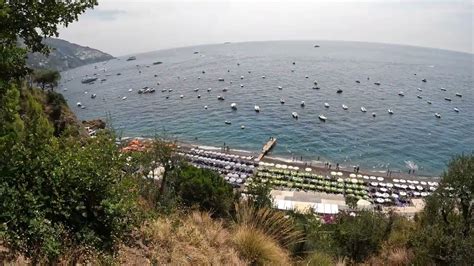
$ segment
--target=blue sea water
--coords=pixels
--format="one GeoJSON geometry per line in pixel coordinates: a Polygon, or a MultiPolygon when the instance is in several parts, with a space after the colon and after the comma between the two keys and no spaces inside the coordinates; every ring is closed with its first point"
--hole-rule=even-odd
{"type": "Polygon", "coordinates": [[[274,41],[208,45],[164,50],[136,55],[136,61],[126,61],[126,57],[73,69],[62,73],[63,81],[60,87],[69,89],[62,92],[80,119],[105,118],[109,116],[114,128],[125,136],[152,136],[156,134],[166,134],[180,140],[215,146],[227,145],[235,149],[258,151],[270,136],[278,137],[278,143],[271,155],[283,157],[302,156],[304,160],[326,160],[349,167],[360,165],[361,169],[407,171],[406,161],[412,161],[419,167],[417,174],[436,176],[441,174],[450,158],[457,154],[474,152],[474,124],[473,55],[436,49],[369,43],[325,41],[274,41]],[[108,80],[89,85],[81,84],[81,78],[95,74],[108,80]],[[145,86],[157,88],[154,94],[138,94],[137,90],[145,86]],[[320,113],[328,118],[324,123],[318,119],[320,113]],[[254,105],[260,105],[261,113],[254,112],[254,105]],[[314,80],[318,82],[319,90],[312,89],[314,80]],[[225,101],[217,101],[217,95],[224,95],[225,101]],[[299,114],[298,120],[291,117],[292,111],[299,114]],[[235,101],[238,110],[233,111],[230,106],[235,101]],[[87,109],[77,107],[76,102],[81,102],[87,109]],[[360,111],[362,105],[368,110],[365,114],[360,111]],[[435,112],[441,113],[441,120],[434,116],[435,112]],[[302,100],[307,104],[303,109],[299,104],[302,100]],[[92,93],[98,94],[96,99],[89,98],[92,93]],[[151,65],[156,61],[163,61],[161,65],[151,65]],[[392,116],[387,113],[389,108],[395,112],[392,116]],[[401,90],[405,93],[404,97],[397,95],[401,90]],[[231,121],[232,125],[225,125],[225,120],[231,121]],[[285,104],[280,104],[280,98],[286,100],[285,104]],[[170,93],[161,89],[174,89],[170,93]],[[343,111],[342,104],[350,108],[343,111]],[[324,107],[325,102],[330,104],[329,108],[324,107]],[[342,88],[343,94],[335,93],[342,88]],[[459,113],[454,112],[455,107],[459,109],[459,113]],[[452,98],[450,103],[445,97],[452,98]],[[380,87],[373,83],[380,82],[380,87]]]}

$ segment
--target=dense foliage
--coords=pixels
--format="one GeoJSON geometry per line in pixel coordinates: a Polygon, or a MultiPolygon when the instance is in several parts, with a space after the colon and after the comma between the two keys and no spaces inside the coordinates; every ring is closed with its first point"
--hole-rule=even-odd
{"type": "Polygon", "coordinates": [[[40,85],[40,86],[43,90],[47,87],[48,87],[52,90],[59,85],[58,84],[58,83],[61,77],[59,72],[54,70],[45,69],[41,69],[34,72],[33,77],[33,81],[40,85]]]}

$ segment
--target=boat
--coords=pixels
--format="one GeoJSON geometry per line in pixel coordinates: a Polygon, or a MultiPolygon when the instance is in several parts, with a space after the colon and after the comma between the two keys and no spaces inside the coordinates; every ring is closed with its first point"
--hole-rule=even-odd
{"type": "Polygon", "coordinates": [[[443,99],[447,100],[445,101],[452,101],[452,99],[447,97],[443,99]]]}
{"type": "Polygon", "coordinates": [[[201,97],[201,95],[198,95],[197,98],[200,99],[201,97]]]}
{"type": "Polygon", "coordinates": [[[233,110],[237,110],[237,104],[235,103],[231,103],[231,105],[230,105],[233,110]]]}
{"type": "Polygon", "coordinates": [[[305,101],[301,101],[301,105],[300,103],[301,107],[303,107],[305,106],[305,101]]]}
{"type": "Polygon", "coordinates": [[[456,93],[457,98],[458,97],[462,97],[462,94],[460,93],[456,93]]]}
{"type": "Polygon", "coordinates": [[[241,80],[244,79],[244,76],[241,76],[240,78],[241,80]]]}
{"type": "Polygon", "coordinates": [[[344,104],[342,104],[342,108],[345,110],[348,110],[348,106],[344,104]]]}
{"type": "Polygon", "coordinates": [[[267,77],[263,76],[262,75],[262,79],[265,79],[267,77]]]}
{"type": "Polygon", "coordinates": [[[210,92],[212,89],[213,88],[209,88],[208,87],[207,92],[210,92]]]}
{"type": "Polygon", "coordinates": [[[154,93],[156,91],[155,88],[150,88],[148,89],[149,93],[154,93]]]}
{"type": "Polygon", "coordinates": [[[421,88],[417,88],[417,90],[421,92],[423,90],[421,88]]]}
{"type": "Polygon", "coordinates": [[[338,89],[336,92],[339,94],[340,94],[344,91],[342,89],[338,89]]]}
{"type": "Polygon", "coordinates": [[[218,82],[219,81],[223,82],[224,80],[224,78],[218,78],[218,82]]]}
{"type": "Polygon", "coordinates": [[[455,112],[459,112],[459,109],[455,107],[454,110],[455,112]]]}
{"type": "Polygon", "coordinates": [[[441,118],[441,115],[439,113],[435,113],[435,117],[440,118],[441,118]]]}
{"type": "Polygon", "coordinates": [[[197,88],[193,90],[196,92],[199,91],[199,88],[197,88]]]}
{"type": "Polygon", "coordinates": [[[132,92],[133,90],[134,89],[129,89],[128,92],[132,92]]]}
{"type": "Polygon", "coordinates": [[[198,51],[194,51],[193,54],[199,54],[199,52],[198,51]]]}
{"type": "Polygon", "coordinates": [[[99,78],[95,77],[86,77],[82,79],[81,82],[81,83],[86,84],[92,83],[93,82],[97,80],[99,78]]]}
{"type": "Polygon", "coordinates": [[[306,79],[310,77],[306,76],[305,76],[306,79]]]}
{"type": "Polygon", "coordinates": [[[180,98],[184,98],[184,95],[180,95],[180,98]]]}
{"type": "Polygon", "coordinates": [[[360,108],[362,112],[367,112],[367,109],[366,108],[362,106],[361,108],[360,108]]]}
{"type": "Polygon", "coordinates": [[[315,79],[313,82],[314,85],[318,85],[318,83],[315,79]]]}
{"type": "Polygon", "coordinates": [[[140,89],[136,92],[139,94],[143,94],[145,90],[144,89],[140,89]]]}
{"type": "Polygon", "coordinates": [[[393,110],[392,109],[388,109],[388,113],[391,115],[394,114],[393,110]]]}
{"type": "Polygon", "coordinates": [[[372,114],[373,117],[376,117],[376,113],[374,111],[372,114]]]}
{"type": "Polygon", "coordinates": [[[172,89],[168,89],[168,92],[172,92],[174,90],[172,89]]]}
{"type": "Polygon", "coordinates": [[[328,118],[323,115],[319,115],[318,117],[320,120],[325,122],[327,119],[328,118]]]}
{"type": "Polygon", "coordinates": [[[152,65],[158,65],[163,63],[161,61],[157,61],[152,63],[154,64],[152,65]]]}
{"type": "Polygon", "coordinates": [[[281,90],[282,90],[282,86],[278,86],[278,89],[281,90]]]}
{"type": "Polygon", "coordinates": [[[442,88],[439,89],[442,91],[446,91],[446,89],[442,87],[442,88]]]}
{"type": "Polygon", "coordinates": [[[222,91],[224,92],[227,92],[228,90],[227,86],[225,89],[224,87],[222,91]]]}
{"type": "Polygon", "coordinates": [[[427,82],[427,79],[422,79],[422,82],[427,82]]]}
{"type": "Polygon", "coordinates": [[[378,82],[373,83],[378,86],[380,86],[382,84],[378,82]]]}
{"type": "Polygon", "coordinates": [[[161,92],[166,92],[168,90],[166,89],[162,89],[161,92]]]}
{"type": "Polygon", "coordinates": [[[314,45],[314,48],[319,48],[321,46],[319,45],[314,45]]]}
{"type": "Polygon", "coordinates": [[[330,106],[327,102],[323,104],[325,105],[324,106],[327,108],[331,107],[330,106]]]}
{"type": "Polygon", "coordinates": [[[96,98],[96,94],[92,94],[91,96],[91,100],[92,99],[96,98]]]}
{"type": "Polygon", "coordinates": [[[281,98],[280,101],[281,104],[284,104],[285,102],[285,100],[281,98]]]}
{"type": "Polygon", "coordinates": [[[207,111],[208,107],[207,104],[206,106],[205,104],[204,109],[206,109],[207,111]]]}
{"type": "Polygon", "coordinates": [[[297,112],[292,112],[292,117],[296,119],[298,119],[298,115],[297,112]]]}
{"type": "Polygon", "coordinates": [[[313,86],[312,89],[318,90],[321,89],[317,86],[313,86]]]}
{"type": "Polygon", "coordinates": [[[136,57],[135,56],[131,56],[125,61],[131,61],[136,60],[136,57]]]}
{"type": "Polygon", "coordinates": [[[122,100],[126,100],[127,98],[125,95],[123,98],[122,96],[122,100]]]}
{"type": "Polygon", "coordinates": [[[81,102],[77,102],[77,106],[80,107],[82,106],[82,103],[81,102]]]}
{"type": "Polygon", "coordinates": [[[220,100],[224,100],[224,97],[220,95],[216,97],[218,98],[216,99],[220,100]]]}
{"type": "Polygon", "coordinates": [[[260,112],[260,107],[257,105],[255,105],[254,108],[255,112],[260,112]]]}
{"type": "Polygon", "coordinates": [[[357,83],[360,83],[360,81],[358,80],[354,81],[357,83]]]}
{"type": "Polygon", "coordinates": [[[427,101],[428,104],[432,104],[432,102],[431,101],[427,101]]]}
{"type": "Polygon", "coordinates": [[[422,96],[421,95],[417,95],[417,98],[422,99],[422,96]]]}
{"type": "Polygon", "coordinates": [[[231,121],[226,120],[225,123],[226,124],[230,125],[231,123],[231,121]]]}
{"type": "Polygon", "coordinates": [[[241,89],[243,87],[245,86],[242,84],[240,84],[241,89]]]}
{"type": "Polygon", "coordinates": [[[403,97],[404,96],[404,92],[402,91],[401,90],[398,94],[398,95],[403,97]]]}
{"type": "Polygon", "coordinates": [[[241,125],[241,129],[245,129],[245,125],[241,125]]]}

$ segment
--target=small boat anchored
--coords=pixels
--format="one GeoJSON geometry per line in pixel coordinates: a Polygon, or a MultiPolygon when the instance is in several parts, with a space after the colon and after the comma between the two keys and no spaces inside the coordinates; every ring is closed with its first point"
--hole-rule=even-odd
{"type": "Polygon", "coordinates": [[[398,94],[398,95],[403,97],[404,96],[405,96],[403,91],[400,91],[398,94]]]}
{"type": "Polygon", "coordinates": [[[327,119],[327,117],[323,115],[319,115],[318,117],[321,121],[325,122],[327,119]]]}
{"type": "Polygon", "coordinates": [[[348,110],[348,106],[344,104],[342,104],[342,108],[345,110],[348,110]]]}
{"type": "Polygon", "coordinates": [[[325,105],[324,106],[327,108],[331,107],[330,106],[327,102],[323,104],[325,105]]]}
{"type": "Polygon", "coordinates": [[[457,98],[458,97],[462,97],[462,94],[460,93],[456,93],[457,98]]]}
{"type": "Polygon", "coordinates": [[[296,112],[292,112],[292,117],[296,119],[298,119],[298,113],[296,112]]]}
{"type": "Polygon", "coordinates": [[[260,107],[257,105],[255,105],[254,108],[255,112],[258,112],[256,113],[260,112],[260,107]]]}
{"type": "Polygon", "coordinates": [[[280,101],[281,104],[284,104],[285,102],[285,100],[281,98],[280,101]]]}
{"type": "Polygon", "coordinates": [[[388,109],[388,114],[393,115],[391,114],[395,114],[394,113],[392,109],[388,109]]]}
{"type": "Polygon", "coordinates": [[[367,109],[366,108],[362,106],[361,108],[360,108],[362,112],[367,112],[367,109]]]}
{"type": "Polygon", "coordinates": [[[455,107],[453,110],[458,113],[459,113],[459,109],[455,107]]]}
{"type": "Polygon", "coordinates": [[[237,110],[237,104],[235,103],[231,103],[230,107],[231,105],[231,109],[236,110],[237,110]]]}
{"type": "Polygon", "coordinates": [[[336,92],[339,94],[340,94],[344,91],[342,89],[338,89],[336,92]]]}
{"type": "Polygon", "coordinates": [[[301,101],[300,105],[302,106],[300,107],[305,107],[305,101],[301,101]]]}
{"type": "Polygon", "coordinates": [[[435,113],[435,117],[440,118],[441,118],[441,115],[439,113],[435,113]]]}

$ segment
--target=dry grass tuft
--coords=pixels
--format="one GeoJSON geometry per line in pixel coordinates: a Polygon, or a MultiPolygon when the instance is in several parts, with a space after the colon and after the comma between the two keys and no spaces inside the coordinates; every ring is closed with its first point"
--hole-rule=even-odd
{"type": "Polygon", "coordinates": [[[160,218],[144,226],[142,231],[145,243],[149,250],[147,255],[152,263],[162,265],[245,265],[232,246],[230,235],[228,231],[224,228],[221,221],[213,220],[208,213],[202,213],[197,211],[185,216],[177,216],[160,218]]]}
{"type": "Polygon", "coordinates": [[[296,225],[293,219],[287,216],[282,212],[269,208],[262,208],[258,209],[249,204],[244,202],[236,205],[236,225],[243,226],[250,228],[254,228],[259,230],[266,235],[272,238],[282,246],[286,248],[294,244],[302,242],[304,239],[304,235],[301,231],[297,229],[296,225]]]}
{"type": "Polygon", "coordinates": [[[248,226],[243,225],[236,227],[232,240],[241,257],[247,261],[252,265],[290,265],[290,259],[287,251],[280,247],[276,241],[259,230],[248,226]]]}
{"type": "Polygon", "coordinates": [[[396,266],[411,265],[412,263],[413,255],[410,251],[405,248],[396,248],[394,249],[384,249],[378,256],[374,257],[372,257],[366,261],[366,264],[371,265],[385,265],[396,266]]]}
{"type": "Polygon", "coordinates": [[[330,266],[335,264],[334,260],[330,255],[323,253],[319,252],[315,252],[307,257],[305,261],[301,264],[303,265],[310,266],[330,266]]]}

